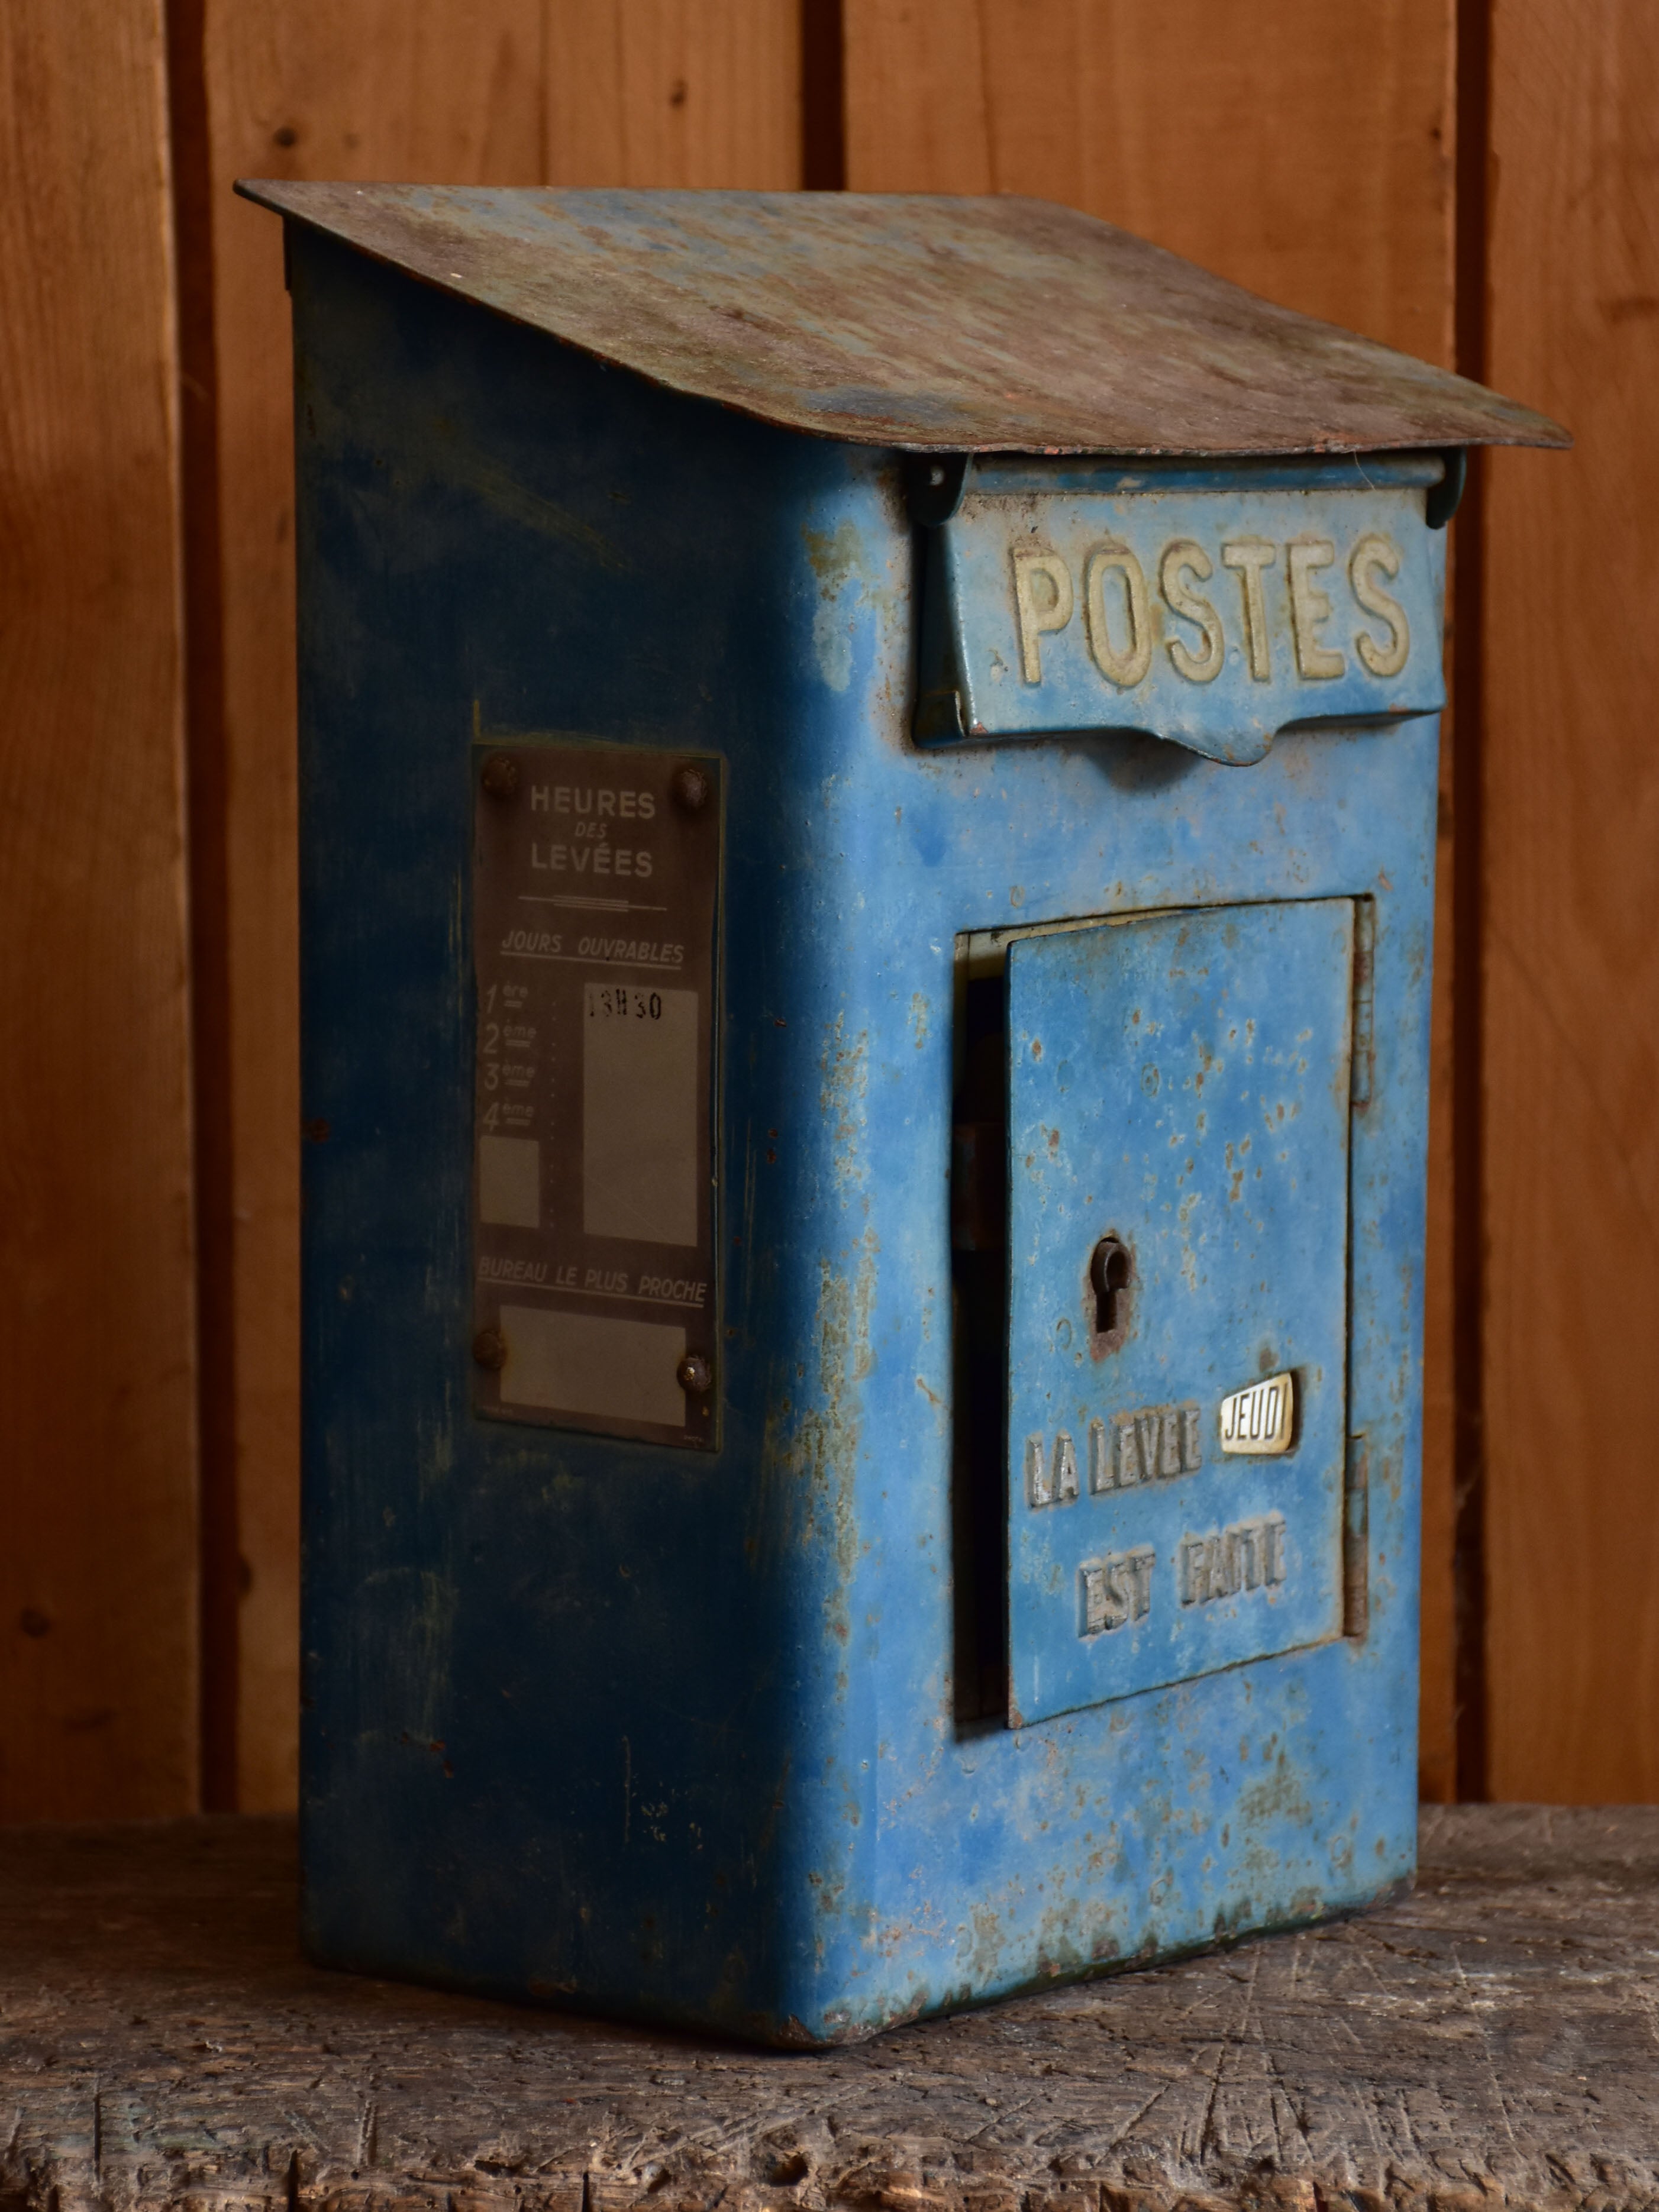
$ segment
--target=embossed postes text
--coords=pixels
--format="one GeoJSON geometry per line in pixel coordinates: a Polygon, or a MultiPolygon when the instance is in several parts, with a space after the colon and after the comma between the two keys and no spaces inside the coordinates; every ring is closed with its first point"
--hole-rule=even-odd
{"type": "Polygon", "coordinates": [[[1388,586],[1401,573],[1401,551],[1389,535],[1370,529],[1345,547],[1332,538],[1310,534],[1279,542],[1245,533],[1207,547],[1193,538],[1175,538],[1163,547],[1149,574],[1138,554],[1122,541],[1103,538],[1079,557],[1044,545],[1017,542],[1010,549],[1011,580],[1022,681],[1035,687],[1043,681],[1042,640],[1079,623],[1091,663],[1107,684],[1127,692],[1146,681],[1160,651],[1179,677],[1197,686],[1214,681],[1234,647],[1255,683],[1271,683],[1282,653],[1289,673],[1303,684],[1340,679],[1352,665],[1378,680],[1395,679],[1406,668],[1413,641],[1407,612],[1388,586]],[[1340,611],[1328,587],[1344,578],[1353,612],[1340,611]]]}

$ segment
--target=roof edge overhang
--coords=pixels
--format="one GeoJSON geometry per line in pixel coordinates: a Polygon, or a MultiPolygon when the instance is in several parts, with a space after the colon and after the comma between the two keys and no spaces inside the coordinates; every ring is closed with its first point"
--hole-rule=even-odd
{"type": "Polygon", "coordinates": [[[669,389],[806,435],[921,454],[1219,462],[1508,446],[1567,448],[1572,435],[1552,419],[1449,372],[1259,298],[1125,232],[1049,201],[999,197],[501,189],[238,179],[239,195],[374,261],[669,389]],[[975,344],[997,375],[1019,375],[1011,348],[1054,306],[1054,270],[1073,276],[1072,357],[1102,317],[1139,325],[1109,366],[1140,369],[1158,391],[1138,405],[1082,387],[1068,405],[1044,398],[1041,368],[996,398],[950,352],[975,344]],[[861,274],[874,289],[912,275],[918,256],[933,288],[927,309],[890,335],[860,326],[861,274]],[[1237,395],[1237,425],[1217,418],[1245,370],[1255,371],[1255,390],[1237,395]],[[841,372],[854,356],[872,380],[851,393],[841,372]],[[825,313],[844,295],[846,322],[825,313]],[[928,256],[936,234],[949,250],[928,256]]]}

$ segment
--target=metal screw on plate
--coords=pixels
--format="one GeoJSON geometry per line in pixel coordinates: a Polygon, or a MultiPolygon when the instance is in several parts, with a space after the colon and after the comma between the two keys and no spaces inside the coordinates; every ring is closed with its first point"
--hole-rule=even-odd
{"type": "Polygon", "coordinates": [[[708,1361],[700,1353],[690,1352],[681,1359],[676,1369],[676,1379],[688,1395],[701,1396],[708,1393],[712,1384],[712,1372],[708,1361]]]}
{"type": "Polygon", "coordinates": [[[472,1344],[472,1357],[477,1364],[488,1370],[499,1370],[504,1366],[507,1357],[507,1345],[499,1332],[492,1329],[484,1329],[475,1335],[472,1344]]]}
{"type": "Polygon", "coordinates": [[[699,812],[707,803],[712,793],[712,780],[705,770],[696,764],[684,763],[674,771],[670,786],[675,804],[685,813],[699,812]]]}
{"type": "Polygon", "coordinates": [[[481,787],[487,795],[501,801],[509,801],[517,796],[520,782],[520,770],[518,762],[507,753],[497,752],[490,755],[484,763],[480,776],[481,787]]]}

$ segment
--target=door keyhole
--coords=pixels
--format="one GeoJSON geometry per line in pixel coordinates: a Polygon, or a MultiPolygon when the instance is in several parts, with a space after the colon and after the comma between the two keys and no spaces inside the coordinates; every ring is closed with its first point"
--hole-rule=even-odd
{"type": "Polygon", "coordinates": [[[1095,1300],[1094,1332],[1097,1337],[1119,1335],[1127,1326],[1129,1289],[1133,1276],[1133,1260],[1128,1248],[1115,1237],[1108,1236],[1098,1241],[1090,1261],[1090,1277],[1095,1300]]]}

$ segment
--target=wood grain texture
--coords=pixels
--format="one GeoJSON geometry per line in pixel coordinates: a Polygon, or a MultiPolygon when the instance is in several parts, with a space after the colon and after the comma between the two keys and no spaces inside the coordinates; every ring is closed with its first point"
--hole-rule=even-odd
{"type": "Polygon", "coordinates": [[[174,390],[162,25],[157,0],[12,0],[0,27],[0,1443],[6,1512],[0,1559],[0,1817],[189,1809],[197,1789],[192,1282],[174,390]]]}
{"type": "Polygon", "coordinates": [[[210,0],[205,15],[218,431],[218,503],[222,567],[225,820],[233,1249],[230,1281],[204,1287],[232,1305],[234,1469],[210,1468],[209,1480],[231,1480],[242,1576],[236,1670],[235,1801],[252,1808],[283,1808],[295,1801],[298,1717],[298,1046],[291,368],[280,226],[232,195],[233,179],[246,173],[536,181],[542,157],[540,0],[499,0],[458,9],[437,1],[363,0],[349,8],[305,0],[254,9],[210,0]]]}
{"type": "Polygon", "coordinates": [[[236,1820],[137,1829],[15,1832],[0,1839],[0,2087],[10,2120],[0,2160],[0,2192],[14,2212],[75,2212],[82,2206],[308,2212],[1605,2212],[1659,2200],[1659,2075],[1652,2063],[1659,1984],[1659,1814],[1465,1807],[1428,1814],[1416,1895],[1358,1919],[911,2027],[831,2054],[781,2055],[455,1997],[307,1968],[296,1955],[294,1838],[287,1823],[236,1820]]]}
{"type": "Polygon", "coordinates": [[[298,1514],[298,1080],[290,367],[279,223],[230,195],[237,175],[465,182],[788,186],[799,181],[799,51],[793,0],[618,0],[600,9],[568,0],[275,0],[263,8],[205,0],[217,383],[218,517],[222,556],[228,1048],[234,1247],[228,1280],[211,1290],[233,1305],[235,1469],[219,1471],[233,1485],[243,1587],[237,1644],[236,1802],[258,1810],[293,1802],[296,1764],[298,1514]]]}
{"type": "Polygon", "coordinates": [[[802,161],[799,7],[793,0],[629,0],[596,9],[573,0],[550,0],[546,19],[547,184],[576,185],[633,185],[787,190],[800,185],[802,161]]]}
{"type": "Polygon", "coordinates": [[[1659,1356],[1659,939],[1653,916],[1659,773],[1651,725],[1659,678],[1659,542],[1651,526],[1659,465],[1651,395],[1659,380],[1659,16],[1636,0],[1613,0],[1575,17],[1571,39],[1542,0],[1498,0],[1493,19],[1489,368],[1493,380],[1548,409],[1577,434],[1569,457],[1493,456],[1489,465],[1485,654],[1487,915],[1485,1030],[1490,1297],[1486,1372],[1489,1737],[1492,1794],[1636,1800],[1659,1797],[1659,1516],[1654,1506],[1653,1384],[1659,1356]]]}
{"type": "MultiPolygon", "coordinates": [[[[1119,0],[845,0],[848,181],[852,189],[1032,192],[1066,202],[1135,231],[1269,297],[1446,366],[1454,359],[1455,11],[1451,0],[1389,0],[1382,6],[1334,13],[1315,0],[1291,0],[1265,14],[1182,0],[1151,10],[1119,0]]],[[[1453,1795],[1451,1526],[1453,1478],[1451,1025],[1455,982],[1450,928],[1437,927],[1426,1304],[1421,1783],[1428,1797],[1453,1795]]],[[[1443,776],[1442,923],[1450,907],[1450,764],[1443,776]]]]}
{"type": "Polygon", "coordinates": [[[1151,11],[1121,0],[846,0],[848,180],[853,190],[1028,192],[1069,203],[1125,227],[1273,298],[1436,362],[1449,362],[1451,337],[1453,21],[1450,0],[1389,0],[1362,12],[1334,14],[1314,0],[1289,0],[1267,15],[1180,0],[1151,11]]]}

